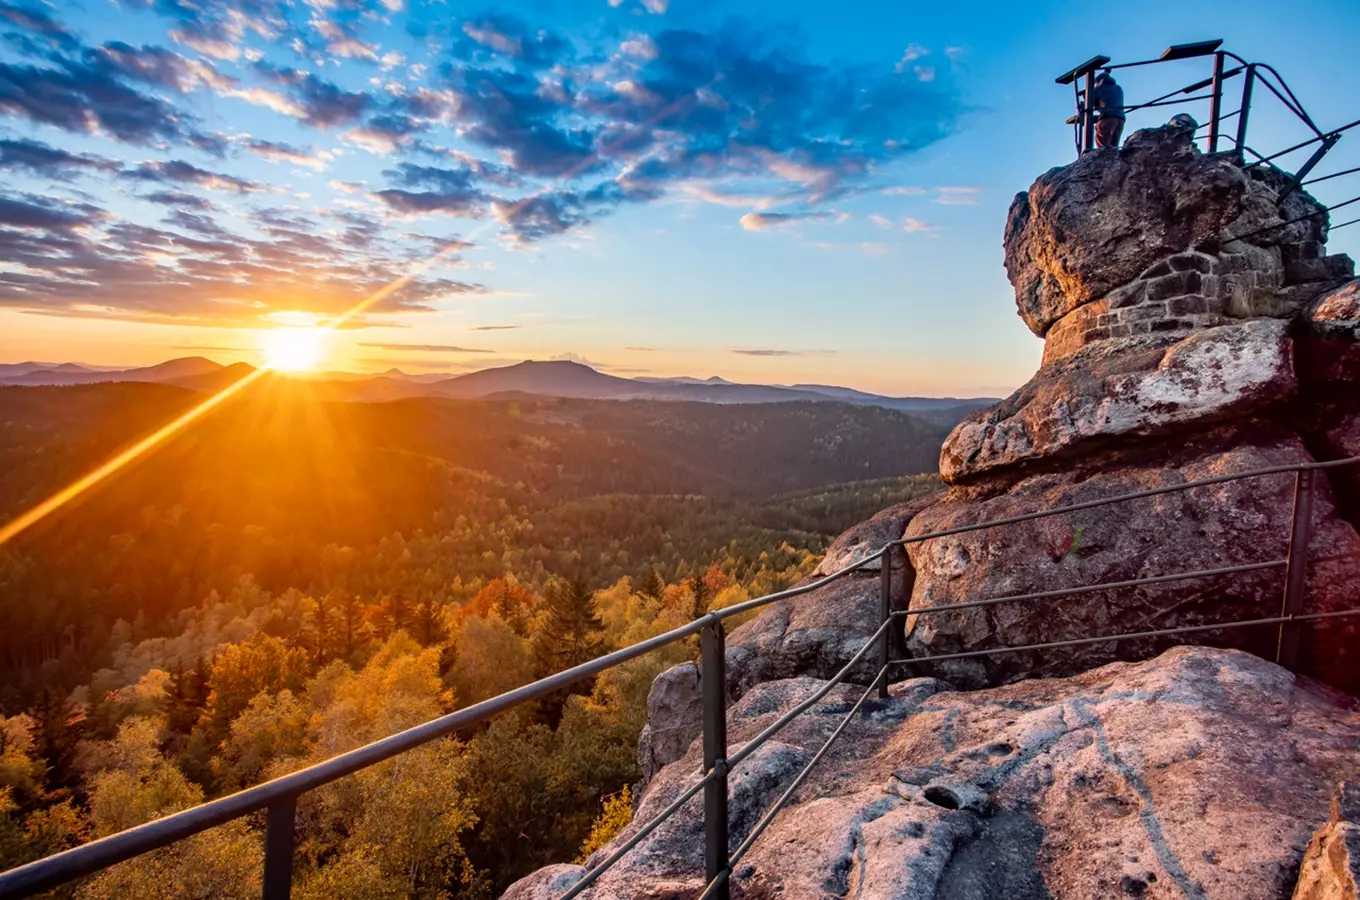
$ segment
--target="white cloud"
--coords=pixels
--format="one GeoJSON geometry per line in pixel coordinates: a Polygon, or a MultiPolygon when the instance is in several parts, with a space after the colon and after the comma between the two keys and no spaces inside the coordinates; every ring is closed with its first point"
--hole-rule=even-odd
{"type": "Polygon", "coordinates": [[[888,218],[877,214],[873,214],[868,217],[871,222],[878,227],[884,229],[891,229],[893,226],[893,222],[888,218]]]}
{"type": "Polygon", "coordinates": [[[975,186],[946,186],[938,188],[938,195],[933,202],[944,205],[975,205],[979,202],[980,188],[975,186]]]}
{"type": "Polygon", "coordinates": [[[751,231],[761,231],[771,228],[776,228],[796,224],[803,221],[816,220],[831,218],[831,214],[826,212],[806,213],[775,213],[749,212],[740,218],[739,223],[744,230],[751,231]]]}
{"type": "Polygon", "coordinates": [[[911,217],[906,217],[903,221],[903,227],[906,232],[911,233],[926,233],[938,230],[936,225],[911,217]]]}
{"type": "Polygon", "coordinates": [[[201,35],[195,35],[177,29],[173,29],[168,32],[169,37],[175,41],[216,59],[227,61],[235,61],[241,56],[241,49],[230,41],[212,39],[201,35]]]}
{"type": "Polygon", "coordinates": [[[920,44],[912,43],[907,46],[902,57],[893,69],[897,74],[901,74],[905,72],[911,67],[910,64],[916,60],[929,54],[929,50],[920,44]]]}
{"type": "Polygon", "coordinates": [[[926,193],[926,188],[911,186],[893,186],[882,189],[881,194],[888,196],[914,196],[926,193]]]}
{"type": "Polygon", "coordinates": [[[655,59],[659,52],[658,47],[650,36],[644,34],[635,36],[621,43],[620,52],[624,55],[647,60],[655,59]]]}

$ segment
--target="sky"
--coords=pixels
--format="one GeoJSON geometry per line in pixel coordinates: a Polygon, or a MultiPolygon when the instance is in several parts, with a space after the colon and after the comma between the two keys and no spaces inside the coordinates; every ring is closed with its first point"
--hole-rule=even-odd
{"type": "MultiPolygon", "coordinates": [[[[1042,343],[1020,323],[1002,265],[1001,234],[1010,200],[1046,169],[1072,160],[1071,93],[1053,78],[1098,52],[1121,62],[1155,57],[1167,44],[1221,37],[1239,55],[1273,64],[1324,128],[1357,119],[1352,52],[1360,30],[1360,5],[1349,2],[1198,4],[767,2],[699,0],[119,0],[0,0],[0,362],[39,360],[134,366],[187,355],[257,363],[269,329],[325,322],[404,278],[325,340],[326,367],[356,371],[458,372],[532,359],[576,359],[620,376],[719,376],[756,383],[834,383],[895,395],[971,396],[1008,394],[1037,368],[1042,343]]],[[[1128,70],[1121,80],[1132,102],[1208,76],[1206,59],[1128,70]]],[[[1308,135],[1259,89],[1248,143],[1268,153],[1308,135]]],[[[1360,166],[1360,128],[1340,143],[1318,172],[1360,166]]],[[[1326,203],[1360,194],[1354,176],[1317,185],[1326,203]]],[[[1332,251],[1360,251],[1359,225],[1335,233],[1332,251]]],[[[1175,106],[1133,116],[1127,130],[1166,121],[1175,106]]],[[[1207,104],[1184,106],[1203,122],[1207,104]]]]}

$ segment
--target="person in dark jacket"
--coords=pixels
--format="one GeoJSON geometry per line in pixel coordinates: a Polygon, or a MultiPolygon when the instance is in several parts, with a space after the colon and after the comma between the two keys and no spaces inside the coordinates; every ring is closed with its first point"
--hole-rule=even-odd
{"type": "Polygon", "coordinates": [[[1097,148],[1118,149],[1125,121],[1123,90],[1115,81],[1110,72],[1101,72],[1095,81],[1091,99],[1091,103],[1098,116],[1095,129],[1095,143],[1097,148]]]}

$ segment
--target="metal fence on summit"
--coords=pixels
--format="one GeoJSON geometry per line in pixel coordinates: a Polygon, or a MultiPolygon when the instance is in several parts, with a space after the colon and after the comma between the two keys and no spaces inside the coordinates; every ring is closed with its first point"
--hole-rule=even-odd
{"type": "Polygon", "coordinates": [[[1148,124],[1159,124],[1152,115],[1137,114],[1174,108],[1206,153],[1231,153],[1245,169],[1267,166],[1281,170],[1293,168],[1277,199],[1281,203],[1296,190],[1327,182],[1330,189],[1342,188],[1343,198],[1326,206],[1325,214],[1348,207],[1357,214],[1330,224],[1332,231],[1360,222],[1360,193],[1345,197],[1360,181],[1360,166],[1328,167],[1333,149],[1360,123],[1360,118],[1334,127],[1319,126],[1278,71],[1266,62],[1251,62],[1222,47],[1222,39],[1169,46],[1156,58],[1114,64],[1109,56],[1097,55],[1055,78],[1056,84],[1072,86],[1076,110],[1066,121],[1073,129],[1074,144],[1078,155],[1096,150],[1101,118],[1146,119],[1148,124]],[[1098,83],[1103,75],[1151,66],[1191,62],[1202,64],[1209,60],[1210,75],[1142,102],[1128,102],[1117,108],[1102,106],[1098,83]],[[1259,117],[1266,102],[1302,127],[1307,138],[1289,145],[1258,150],[1249,143],[1254,109],[1259,117]],[[1186,108],[1207,113],[1202,123],[1185,112],[1186,108]]]}

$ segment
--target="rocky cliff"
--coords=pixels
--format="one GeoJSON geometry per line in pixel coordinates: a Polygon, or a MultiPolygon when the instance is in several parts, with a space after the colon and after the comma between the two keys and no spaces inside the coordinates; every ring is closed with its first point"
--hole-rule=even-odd
{"type": "MultiPolygon", "coordinates": [[[[1138,131],[1119,152],[1094,153],[1045,174],[1013,201],[1004,232],[1005,263],[1021,318],[1046,343],[1041,369],[1011,397],[961,422],[945,443],[939,465],[948,490],[883,512],[837,539],[818,573],[830,573],[901,537],[916,539],[890,558],[892,603],[911,609],[1281,559],[1288,552],[1294,475],[1223,483],[957,535],[929,537],[960,526],[1271,466],[1360,455],[1360,284],[1347,257],[1326,254],[1327,216],[1307,193],[1282,194],[1287,175],[1199,152],[1183,130],[1138,131]]],[[[890,700],[870,705],[734,873],[734,897],[905,898],[1355,898],[1360,871],[1355,789],[1336,784],[1360,773],[1360,620],[1332,619],[1305,627],[1297,674],[1274,666],[1275,628],[1227,630],[900,666],[890,700]]],[[[909,616],[894,640],[898,655],[915,658],[1279,614],[1282,567],[996,606],[909,616]]],[[[878,627],[878,561],[864,572],[767,609],[728,637],[729,741],[735,747],[822,685],[878,627]]],[[[638,754],[647,780],[635,818],[650,819],[698,775],[701,669],[686,663],[654,682],[638,754]]],[[[1336,469],[1317,479],[1305,612],[1360,607],[1360,471],[1336,469]]],[[[861,689],[839,688],[732,772],[730,814],[734,847],[814,753],[861,689]]],[[[603,877],[587,898],[694,897],[702,890],[701,809],[696,799],[603,877]]],[[[553,898],[582,875],[582,866],[558,866],[523,880],[506,897],[553,898]]],[[[874,672],[866,663],[850,679],[865,685],[874,672]]]]}

